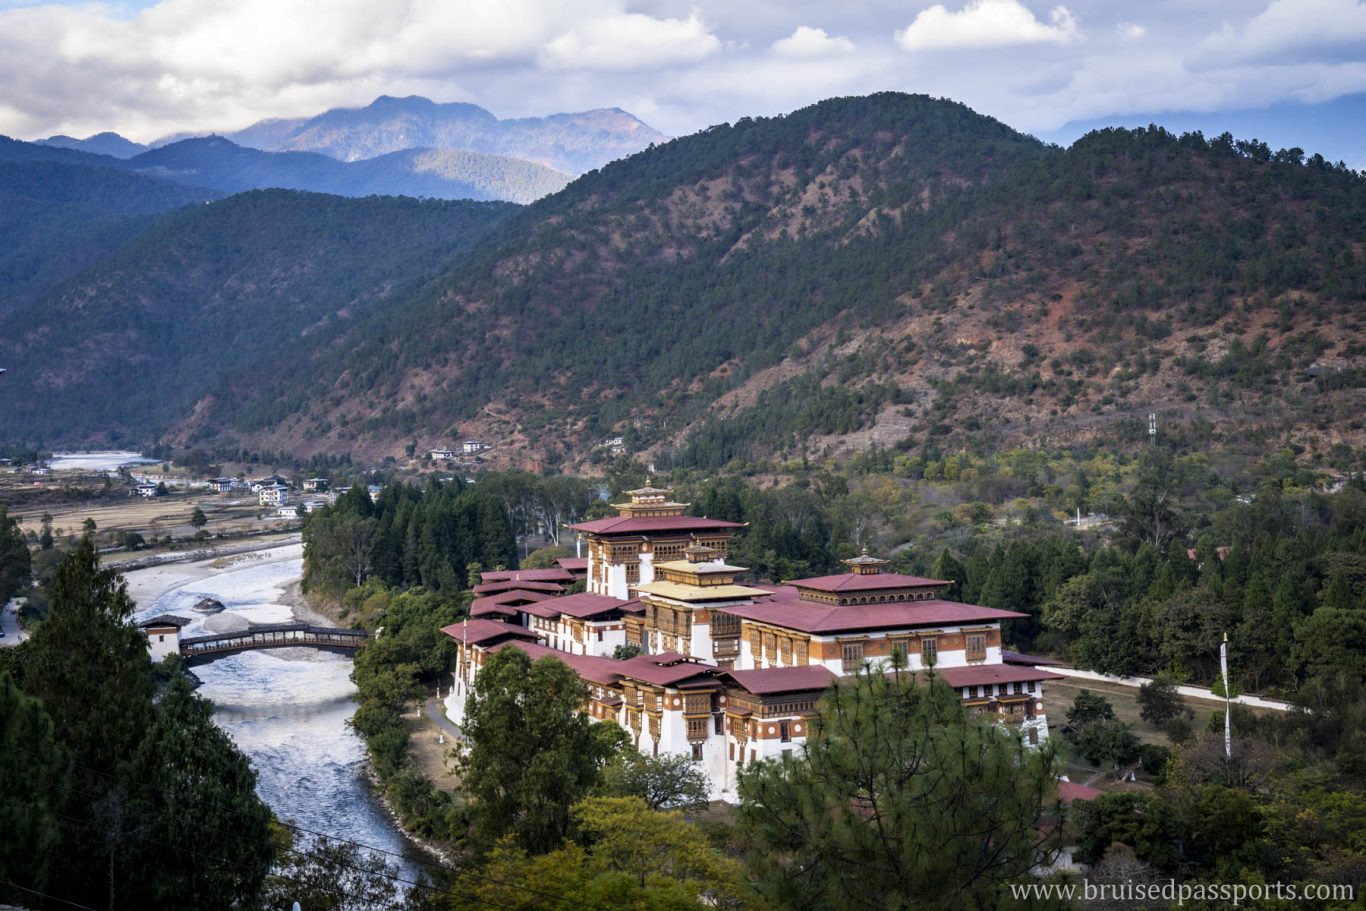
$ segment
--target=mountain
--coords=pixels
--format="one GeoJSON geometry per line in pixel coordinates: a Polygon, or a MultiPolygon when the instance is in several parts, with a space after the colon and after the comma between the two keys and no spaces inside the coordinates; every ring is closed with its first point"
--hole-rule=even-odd
{"type": "Polygon", "coordinates": [[[870,443],[949,446],[1000,438],[1061,439],[1130,431],[1153,409],[1169,423],[1207,422],[1211,433],[1315,434],[1325,442],[1361,440],[1366,347],[1360,315],[1366,279],[1366,181],[1353,172],[1230,138],[1176,137],[1161,131],[1099,131],[1064,149],[1047,146],[959,105],[915,96],[886,94],[828,101],[780,118],[746,120],[686,137],[610,165],[527,209],[422,297],[320,345],[264,383],[243,389],[180,434],[216,434],[220,423],[277,448],[396,453],[415,428],[438,438],[472,435],[496,444],[513,459],[542,464],[582,457],[607,436],[624,433],[658,461],[714,467],[736,460],[865,449],[870,443]]]}
{"type": "Polygon", "coordinates": [[[555,191],[568,184],[569,177],[544,165],[505,156],[458,150],[410,149],[353,162],[343,162],[324,155],[300,152],[267,152],[238,145],[220,136],[186,139],[151,149],[125,159],[55,144],[26,143],[0,136],[0,161],[53,161],[123,170],[150,178],[229,194],[254,189],[283,188],[347,196],[394,195],[448,199],[500,200],[526,203],[555,191]]]}
{"type": "MultiPolygon", "coordinates": [[[[1244,437],[1322,447],[1366,443],[1366,327],[1366,179],[1346,169],[1229,137],[1173,136],[1161,130],[1097,130],[1066,149],[1046,145],[953,102],[889,93],[826,101],[782,117],[746,119],[666,143],[583,176],[561,191],[513,213],[425,282],[350,319],[317,324],[306,345],[221,378],[194,405],[158,426],[172,443],[208,445],[226,441],[276,450],[398,456],[405,445],[476,436],[505,461],[544,466],[590,458],[606,437],[620,435],[659,464],[714,468],[773,459],[843,457],[870,449],[988,447],[1007,441],[1142,438],[1149,410],[1161,413],[1164,428],[1213,440],[1244,437]]],[[[83,427],[95,428],[112,404],[93,394],[84,405],[83,427]]],[[[104,273],[100,292],[126,294],[121,276],[104,273]]],[[[80,330],[63,351],[81,352],[80,330]]]]}
{"type": "Polygon", "coordinates": [[[383,95],[366,107],[333,109],[311,118],[263,121],[227,136],[238,144],[270,151],[303,151],[320,153],[344,161],[358,161],[409,149],[465,150],[529,160],[571,175],[581,174],[669,139],[630,114],[615,108],[528,118],[502,120],[477,105],[462,103],[439,104],[418,96],[398,98],[383,95]]]}
{"type": "Polygon", "coordinates": [[[148,150],[148,146],[133,142],[114,132],[103,132],[81,139],[63,135],[57,135],[41,140],[37,144],[82,151],[124,159],[129,158],[148,150]]]}
{"type": "MultiPolygon", "coordinates": [[[[155,215],[179,207],[219,198],[219,192],[124,172],[99,165],[30,160],[11,144],[8,151],[25,160],[0,160],[0,318],[35,301],[41,294],[127,242],[150,223],[155,215]]],[[[0,159],[7,147],[0,143],[0,159]]]]}
{"type": "Polygon", "coordinates": [[[359,161],[343,162],[323,155],[304,152],[266,152],[241,146],[219,136],[184,140],[146,152],[129,159],[125,165],[139,173],[210,187],[229,193],[265,188],[295,189],[346,196],[395,195],[448,199],[501,200],[528,202],[564,187],[568,177],[536,163],[472,152],[408,150],[359,161]]]}
{"type": "Polygon", "coordinates": [[[124,246],[84,270],[32,306],[0,322],[0,361],[10,369],[0,396],[0,426],[32,439],[139,440],[175,424],[223,377],[241,370],[244,377],[305,355],[313,336],[332,324],[353,321],[387,300],[408,293],[516,211],[510,204],[379,198],[351,199],[281,190],[251,192],[162,215],[124,246]]]}

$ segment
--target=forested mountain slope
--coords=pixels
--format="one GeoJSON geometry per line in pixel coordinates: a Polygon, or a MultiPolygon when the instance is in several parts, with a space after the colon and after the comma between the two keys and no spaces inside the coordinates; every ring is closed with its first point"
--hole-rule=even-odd
{"type": "Polygon", "coordinates": [[[331,335],[275,372],[206,402],[179,438],[209,439],[228,433],[288,450],[342,449],[397,454],[408,439],[477,434],[520,461],[548,463],[581,456],[609,434],[622,432],[660,459],[710,467],[741,459],[929,439],[945,445],[1003,437],[1076,437],[1156,409],[1175,419],[1208,418],[1213,433],[1254,423],[1361,443],[1366,369],[1361,307],[1366,281],[1366,183],[1351,171],[1249,143],[1123,130],[1095,132],[1067,150],[1049,147],[952,102],[887,94],[827,101],[781,118],[745,120],[668,143],[603,168],[521,212],[490,241],[412,301],[331,335]]]}
{"type": "Polygon", "coordinates": [[[149,224],[153,215],[181,206],[209,201],[222,195],[216,191],[123,172],[104,167],[55,161],[3,160],[6,149],[0,145],[0,318],[36,300],[42,293],[123,244],[149,224]]]}
{"type": "Polygon", "coordinates": [[[219,378],[233,371],[272,371],[279,364],[306,357],[314,335],[334,323],[353,322],[377,304],[429,278],[514,211],[510,204],[380,198],[352,199],[276,190],[252,192],[166,214],[126,245],[27,308],[0,322],[0,363],[10,369],[0,396],[0,428],[26,439],[77,441],[146,440],[176,424],[219,378]]]}

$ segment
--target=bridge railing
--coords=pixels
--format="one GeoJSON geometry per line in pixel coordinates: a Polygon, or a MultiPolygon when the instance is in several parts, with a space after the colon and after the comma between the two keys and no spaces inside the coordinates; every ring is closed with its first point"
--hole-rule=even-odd
{"type": "Polygon", "coordinates": [[[295,645],[357,648],[367,637],[366,631],[315,626],[303,623],[253,625],[244,630],[212,635],[185,638],[180,640],[180,653],[187,657],[197,654],[262,647],[295,645]]]}

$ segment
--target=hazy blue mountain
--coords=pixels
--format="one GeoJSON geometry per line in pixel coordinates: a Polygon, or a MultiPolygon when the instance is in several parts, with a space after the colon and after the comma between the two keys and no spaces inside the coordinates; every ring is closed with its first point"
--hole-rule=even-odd
{"type": "Polygon", "coordinates": [[[52,161],[119,168],[121,164],[119,158],[61,146],[27,142],[0,135],[0,161],[52,161]]]}
{"type": "Polygon", "coordinates": [[[38,144],[77,150],[124,159],[129,158],[148,150],[149,146],[134,142],[116,133],[106,131],[81,139],[59,134],[38,141],[38,144]]]}
{"type": "Polygon", "coordinates": [[[270,151],[311,151],[349,162],[409,149],[457,149],[501,155],[533,161],[570,174],[580,174],[669,139],[629,113],[615,108],[556,114],[550,116],[502,120],[480,106],[466,103],[439,103],[417,96],[398,98],[383,95],[364,108],[335,108],[311,118],[262,121],[227,137],[240,144],[270,151]]]}
{"type": "Polygon", "coordinates": [[[414,149],[348,163],[320,154],[305,152],[268,152],[240,146],[220,136],[184,140],[143,153],[129,160],[126,165],[140,173],[188,183],[210,186],[227,193],[266,188],[296,189],[344,196],[397,195],[451,199],[494,200],[529,202],[565,186],[568,176],[532,162],[478,153],[414,149]]]}

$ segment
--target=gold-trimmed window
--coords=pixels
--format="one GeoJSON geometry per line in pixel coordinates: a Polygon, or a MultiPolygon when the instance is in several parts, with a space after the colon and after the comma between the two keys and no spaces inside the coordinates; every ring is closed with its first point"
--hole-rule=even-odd
{"type": "Polygon", "coordinates": [[[987,656],[986,633],[969,633],[965,637],[966,660],[970,662],[984,661],[987,656]]]}
{"type": "Polygon", "coordinates": [[[847,641],[841,643],[842,667],[845,672],[857,671],[863,665],[865,643],[861,640],[858,641],[847,641]]]}

